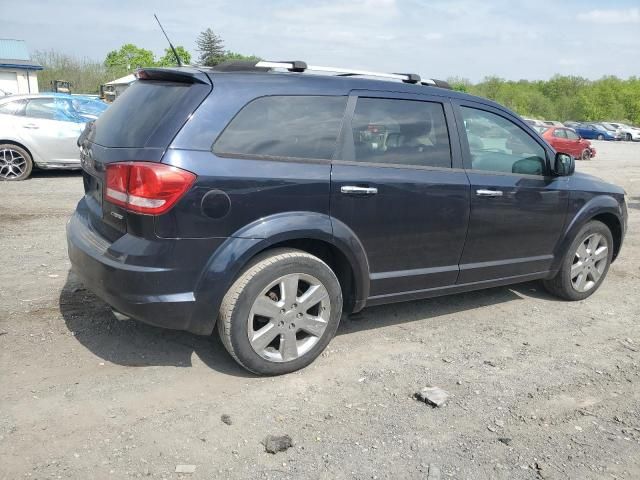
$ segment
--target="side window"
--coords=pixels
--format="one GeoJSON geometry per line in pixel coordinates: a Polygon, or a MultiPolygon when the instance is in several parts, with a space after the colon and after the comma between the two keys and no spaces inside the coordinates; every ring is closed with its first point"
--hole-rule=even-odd
{"type": "Polygon", "coordinates": [[[25,111],[25,115],[28,117],[54,120],[56,115],[56,111],[55,100],[52,98],[45,98],[41,99],[33,99],[29,100],[26,106],[25,111]]]}
{"type": "Polygon", "coordinates": [[[280,157],[331,159],[336,148],[337,140],[347,102],[347,97],[325,96],[272,96],[258,98],[245,106],[229,124],[215,143],[213,149],[216,154],[235,154],[280,157]]]}
{"type": "Polygon", "coordinates": [[[567,135],[566,130],[562,129],[556,129],[554,132],[553,136],[559,138],[567,138],[567,135]]]}
{"type": "Polygon", "coordinates": [[[13,101],[11,102],[4,103],[0,105],[0,114],[17,115],[21,115],[24,104],[24,101],[13,101]]]}
{"type": "Polygon", "coordinates": [[[71,121],[69,122],[81,123],[85,122],[85,121],[74,107],[72,101],[68,99],[64,98],[55,98],[56,116],[55,120],[71,121]]]}
{"type": "Polygon", "coordinates": [[[443,106],[439,103],[398,99],[358,98],[352,124],[353,142],[353,156],[355,161],[376,163],[451,168],[451,150],[443,106]]]}
{"type": "Polygon", "coordinates": [[[490,112],[469,107],[461,107],[462,114],[470,151],[473,170],[535,175],[544,175],[546,171],[546,154],[543,147],[517,125],[503,117],[490,112]]]}
{"type": "Polygon", "coordinates": [[[565,130],[566,134],[568,139],[573,140],[577,140],[580,138],[578,134],[572,130],[565,130]]]}

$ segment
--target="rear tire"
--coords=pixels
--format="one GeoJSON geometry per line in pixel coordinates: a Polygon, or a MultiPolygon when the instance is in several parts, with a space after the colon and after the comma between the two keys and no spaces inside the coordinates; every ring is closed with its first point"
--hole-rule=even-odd
{"type": "Polygon", "coordinates": [[[581,160],[587,161],[591,160],[591,152],[589,149],[585,149],[582,153],[580,159],[581,157],[581,160]]]}
{"type": "Polygon", "coordinates": [[[632,141],[633,139],[631,134],[630,133],[626,133],[625,136],[625,140],[628,141],[632,141]]]}
{"type": "Polygon", "coordinates": [[[581,228],[568,250],[555,277],[549,280],[543,280],[544,287],[551,293],[561,298],[572,301],[585,299],[591,295],[599,288],[607,274],[612,259],[614,244],[612,234],[606,225],[598,221],[590,221],[581,228]]]}
{"type": "Polygon", "coordinates": [[[604,140],[604,135],[600,134],[597,135],[597,140],[604,140]]]}
{"type": "Polygon", "coordinates": [[[220,337],[226,349],[239,364],[251,372],[261,375],[277,375],[289,373],[306,367],[323,351],[335,334],[341,317],[343,300],[339,281],[328,265],[318,258],[303,251],[291,249],[276,249],[259,256],[242,272],[229,289],[222,302],[217,323],[220,337]]]}
{"type": "Polygon", "coordinates": [[[18,181],[27,179],[31,174],[33,167],[33,161],[31,155],[23,148],[14,144],[0,144],[0,181],[18,181]]]}

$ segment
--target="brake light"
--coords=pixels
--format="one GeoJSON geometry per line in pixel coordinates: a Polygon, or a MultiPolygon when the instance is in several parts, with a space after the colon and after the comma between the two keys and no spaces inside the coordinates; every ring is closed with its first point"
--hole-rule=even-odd
{"type": "Polygon", "coordinates": [[[106,177],[105,200],[131,211],[144,214],[157,215],[165,213],[182,197],[195,181],[196,175],[188,171],[164,164],[145,162],[124,162],[109,164],[106,169],[106,177]]]}

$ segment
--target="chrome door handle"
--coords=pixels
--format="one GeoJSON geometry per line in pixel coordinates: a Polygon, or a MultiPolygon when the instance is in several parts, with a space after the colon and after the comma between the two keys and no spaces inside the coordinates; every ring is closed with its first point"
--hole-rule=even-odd
{"type": "Polygon", "coordinates": [[[369,187],[347,186],[341,186],[341,193],[349,195],[374,195],[378,193],[378,189],[374,187],[369,187]]]}
{"type": "Polygon", "coordinates": [[[478,189],[480,190],[476,190],[476,195],[482,197],[499,197],[503,196],[503,192],[498,190],[478,189]]]}
{"type": "Polygon", "coordinates": [[[38,129],[39,127],[38,125],[34,124],[27,124],[23,125],[23,128],[32,129],[38,129]]]}

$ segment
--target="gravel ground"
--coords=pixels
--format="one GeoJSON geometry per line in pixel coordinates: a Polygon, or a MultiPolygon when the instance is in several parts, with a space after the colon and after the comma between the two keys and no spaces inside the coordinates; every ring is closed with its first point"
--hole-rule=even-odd
{"type": "Polygon", "coordinates": [[[88,292],[68,270],[64,226],[83,190],[78,173],[38,174],[26,182],[0,184],[0,236],[3,262],[0,277],[0,478],[176,478],[303,479],[429,479],[640,478],[640,144],[595,142],[599,158],[578,164],[578,170],[593,173],[624,186],[629,194],[630,228],[621,254],[601,289],[586,301],[567,303],[549,296],[535,283],[369,309],[342,322],[339,333],[321,358],[301,372],[277,378],[260,378],[247,374],[229,358],[218,339],[162,330],[134,322],[117,322],[106,305],[88,292]],[[433,408],[411,397],[425,385],[438,386],[452,394],[444,407],[433,408]],[[294,446],[283,452],[270,455],[261,443],[268,435],[290,435],[294,446]]]}

